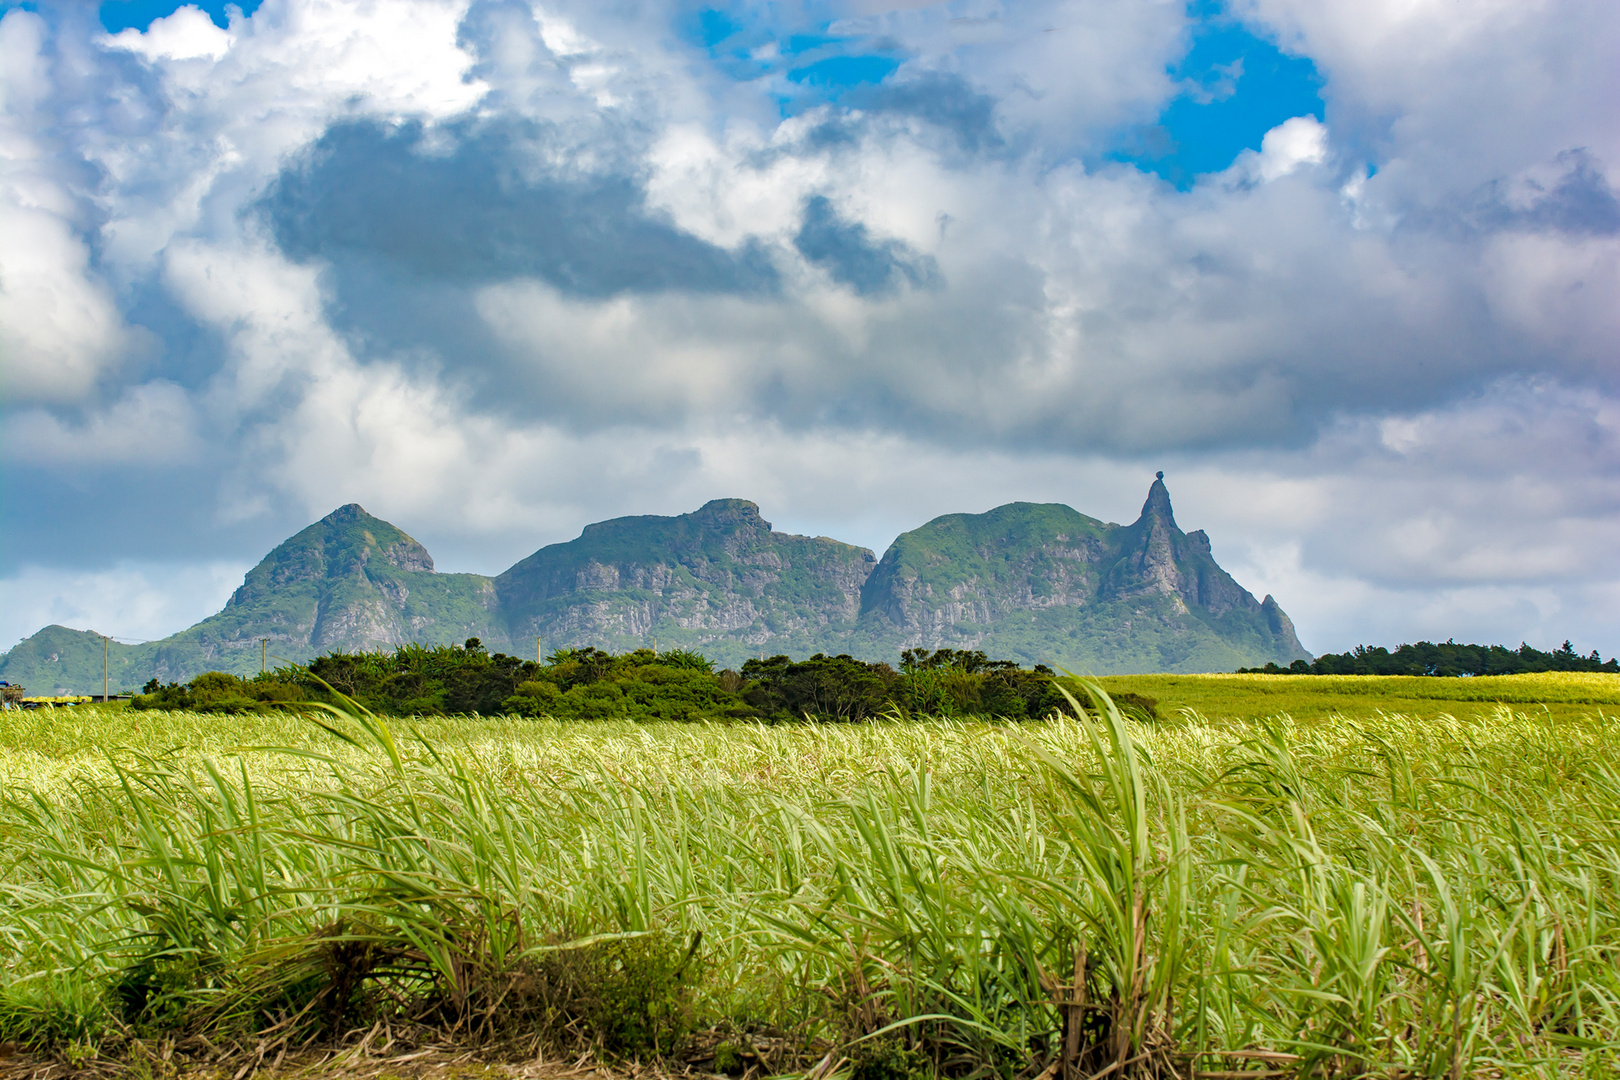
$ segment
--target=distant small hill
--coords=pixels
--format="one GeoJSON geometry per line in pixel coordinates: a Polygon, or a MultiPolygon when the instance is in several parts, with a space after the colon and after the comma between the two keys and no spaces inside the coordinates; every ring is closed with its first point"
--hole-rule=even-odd
{"type": "MultiPolygon", "coordinates": [[[[329,651],[388,648],[401,643],[445,644],[477,636],[489,647],[522,655],[566,646],[692,648],[728,667],[756,655],[842,653],[894,663],[907,647],[980,649],[994,656],[1094,673],[1218,671],[1308,658],[1288,618],[1269,595],[1259,602],[1215,563],[1206,534],[1181,532],[1162,479],[1155,481],[1136,523],[1108,524],[1060,504],[1012,503],[981,514],[947,514],[897,538],[880,561],[867,549],[829,539],[776,532],[751,501],[723,498],[683,515],[624,517],[587,526],[576,540],[545,546],[498,576],[439,573],[421,543],[355,504],[343,506],[277,546],[251,571],[220,613],[162,641],[107,650],[112,688],[137,688],[151,678],[179,682],[208,669],[247,675],[258,670],[262,641],[269,656],[299,663],[329,651]]],[[[99,691],[102,678],[102,642],[98,635],[52,625],[0,656],[0,678],[37,690],[99,691]]]]}
{"type": "MultiPolygon", "coordinates": [[[[33,694],[76,693],[100,693],[103,687],[103,638],[97,634],[53,624],[38,631],[0,656],[0,680],[24,686],[33,694]]],[[[141,647],[109,642],[106,653],[108,684],[113,693],[139,685],[148,677],[149,654],[141,647]]]]}

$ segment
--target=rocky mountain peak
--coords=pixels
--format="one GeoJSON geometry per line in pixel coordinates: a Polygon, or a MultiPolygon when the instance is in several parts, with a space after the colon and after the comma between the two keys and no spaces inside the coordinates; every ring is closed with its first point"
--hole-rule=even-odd
{"type": "Polygon", "coordinates": [[[319,583],[363,576],[368,565],[383,565],[404,571],[433,572],[435,563],[423,545],[392,524],[369,514],[356,502],[338,508],[279,545],[248,573],[242,585],[228,602],[228,606],[240,606],[267,595],[271,591],[300,582],[319,583]]]}
{"type": "Polygon", "coordinates": [[[1114,566],[1104,590],[1113,595],[1125,596],[1155,593],[1168,595],[1181,592],[1182,581],[1177,557],[1188,545],[1175,521],[1169,495],[1163,480],[1163,472],[1158,472],[1138,519],[1124,531],[1123,558],[1114,566]]]}
{"type": "Polygon", "coordinates": [[[400,570],[430,572],[434,570],[434,561],[424,546],[391,523],[370,514],[358,503],[350,503],[337,508],[299,536],[320,529],[320,535],[313,540],[324,556],[325,571],[328,576],[356,573],[374,558],[400,570]]]}
{"type": "Polygon", "coordinates": [[[771,523],[764,520],[757,504],[748,500],[733,498],[713,499],[689,515],[693,521],[706,526],[756,529],[767,532],[771,531],[771,523]]]}
{"type": "Polygon", "coordinates": [[[624,650],[659,640],[667,647],[696,647],[723,663],[738,664],[761,649],[806,654],[820,650],[826,637],[850,630],[857,614],[861,588],[875,560],[870,550],[834,541],[774,532],[756,503],[741,499],[716,499],[685,515],[624,517],[587,526],[576,540],[546,546],[494,579],[500,602],[515,637],[624,650]]]}
{"type": "Polygon", "coordinates": [[[1155,477],[1139,520],[1123,527],[1083,516],[1067,506],[1014,503],[980,514],[945,515],[897,538],[862,589],[861,628],[870,641],[897,641],[901,648],[978,648],[995,655],[1092,671],[1218,670],[1251,665],[1245,656],[1274,656],[1283,663],[1305,655],[1287,618],[1273,600],[1263,607],[1214,562],[1207,533],[1183,533],[1176,523],[1162,474],[1155,477]]]}
{"type": "Polygon", "coordinates": [[[1143,505],[1139,521],[1149,521],[1160,522],[1172,529],[1177,528],[1168,491],[1163,479],[1165,473],[1158,471],[1149,491],[1148,496],[1143,505]]]}
{"type": "Polygon", "coordinates": [[[321,519],[318,524],[332,526],[344,525],[367,520],[379,520],[370,515],[359,503],[348,503],[334,510],[321,519]]]}

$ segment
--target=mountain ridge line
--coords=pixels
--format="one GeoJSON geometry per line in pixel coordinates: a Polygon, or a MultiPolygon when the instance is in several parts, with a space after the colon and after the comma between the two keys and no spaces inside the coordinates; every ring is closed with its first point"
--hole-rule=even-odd
{"type": "MultiPolygon", "coordinates": [[[[262,649],[280,662],[304,662],[324,652],[454,643],[473,637],[518,654],[587,645],[617,651],[650,646],[697,649],[724,667],[763,653],[838,653],[891,661],[907,647],[982,649],[998,657],[1101,674],[1155,671],[1191,673],[1310,658],[1274,597],[1257,600],[1214,561],[1208,535],[1179,529],[1161,473],[1132,525],[1108,524],[1061,503],[1010,502],[979,514],[943,514],[895,538],[880,560],[870,549],[828,538],[777,532],[749,499],[715,499],[686,514],[628,516],[587,524],[577,538],[544,546],[497,575],[439,572],[424,545],[356,503],[345,504],[276,546],[247,575],[220,612],[158,642],[108,645],[108,677],[115,689],[186,678],[214,669],[245,675],[258,671],[262,649]]],[[[101,689],[101,635],[50,625],[0,656],[0,678],[38,688],[101,689]]]]}

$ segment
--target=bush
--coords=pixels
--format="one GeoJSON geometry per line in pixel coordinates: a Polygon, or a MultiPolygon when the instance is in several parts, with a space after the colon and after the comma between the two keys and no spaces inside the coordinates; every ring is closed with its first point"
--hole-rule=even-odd
{"type": "Polygon", "coordinates": [[[901,669],[904,676],[904,705],[907,711],[948,715],[992,715],[1008,719],[1039,718],[1066,709],[1066,702],[1054,683],[1055,672],[1043,664],[1027,670],[1010,661],[990,660],[984,652],[944,649],[930,651],[918,648],[902,652],[901,669]]]}
{"type": "Polygon", "coordinates": [[[537,677],[519,684],[515,693],[503,702],[504,711],[527,716],[548,716],[560,719],[602,719],[627,715],[639,718],[689,721],[754,715],[752,710],[712,672],[712,664],[699,654],[681,651],[659,654],[644,649],[617,656],[593,648],[555,652],[546,667],[537,669],[537,677]]]}
{"type": "Polygon", "coordinates": [[[477,638],[470,638],[462,645],[431,646],[403,645],[390,652],[331,653],[313,660],[306,669],[289,669],[295,679],[316,699],[331,700],[328,686],[380,713],[395,715],[497,714],[522,683],[532,679],[543,669],[535,662],[499,653],[489,654],[477,638]]]}
{"type": "Polygon", "coordinates": [[[1588,656],[1579,654],[1568,639],[1553,652],[1543,652],[1523,643],[1515,651],[1499,645],[1460,644],[1450,640],[1438,644],[1426,641],[1398,646],[1393,652],[1383,647],[1357,646],[1354,650],[1340,654],[1324,654],[1313,662],[1295,660],[1286,670],[1272,661],[1261,667],[1238,669],[1238,673],[1267,674],[1360,675],[1392,675],[1458,677],[1550,672],[1620,672],[1620,662],[1614,658],[1604,661],[1595,648],[1588,656]]]}
{"type": "Polygon", "coordinates": [[[694,1028],[693,985],[697,980],[696,962],[701,933],[685,949],[671,933],[655,932],[594,942],[577,947],[564,946],[543,953],[523,970],[513,987],[517,1013],[526,1013],[559,1044],[599,1050],[618,1058],[648,1059],[673,1054],[694,1028]]]}
{"type": "MultiPolygon", "coordinates": [[[[900,667],[821,653],[799,662],[785,655],[746,662],[740,671],[714,671],[712,662],[695,651],[640,649],[617,655],[592,647],[557,650],[542,663],[486,651],[474,637],[461,646],[401,646],[390,652],[329,653],[302,667],[286,667],[248,680],[217,671],[200,675],[187,684],[149,682],[130,704],[135,709],[187,709],[224,714],[254,712],[306,702],[341,703],[346,697],[383,716],[501,714],[573,720],[621,718],[690,721],[744,718],[783,721],[861,722],[885,715],[991,716],[1012,720],[1043,717],[1069,709],[1049,667],[1024,669],[1009,661],[990,660],[982,651],[912,649],[902,654],[900,667]]],[[[1153,701],[1126,694],[1120,704],[1145,719],[1157,718],[1153,701]]]]}
{"type": "Polygon", "coordinates": [[[657,655],[658,663],[667,667],[692,670],[710,674],[713,670],[713,662],[694,650],[672,650],[657,655]]]}
{"type": "Polygon", "coordinates": [[[132,697],[128,707],[138,709],[189,710],[208,713],[235,714],[267,711],[271,708],[306,701],[307,696],[303,688],[286,678],[282,671],[245,680],[227,673],[212,671],[197,676],[188,684],[160,684],[155,678],[145,685],[141,694],[132,697]]]}
{"type": "Polygon", "coordinates": [[[891,707],[899,677],[888,664],[862,662],[846,654],[830,657],[819,653],[801,663],[781,654],[766,660],[748,660],[740,673],[749,685],[742,698],[763,717],[775,719],[812,719],[834,721],[859,721],[874,717],[891,707]]]}

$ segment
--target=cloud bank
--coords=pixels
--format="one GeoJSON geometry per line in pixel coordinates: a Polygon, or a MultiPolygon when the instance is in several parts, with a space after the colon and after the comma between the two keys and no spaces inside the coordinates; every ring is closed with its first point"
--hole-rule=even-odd
{"type": "Polygon", "coordinates": [[[1277,594],[1313,650],[1436,635],[1620,650],[1613,609],[1620,581],[1620,74],[1620,11],[1596,1],[1474,5],[1255,0],[1213,9],[1121,2],[640,6],[437,0],[269,0],[218,22],[194,6],[109,34],[80,7],[6,10],[0,21],[0,451],[15,516],[0,561],[13,641],[86,581],[134,596],[156,570],[198,598],[215,584],[202,567],[241,564],[333,506],[356,500],[422,538],[445,568],[490,572],[608,515],[686,510],[713,496],[754,497],[778,525],[876,546],[932,515],[1034,498],[1128,521],[1154,468],[1166,468],[1183,522],[1206,530],[1245,586],[1277,594]],[[85,527],[86,507],[119,528],[85,527]]]}

